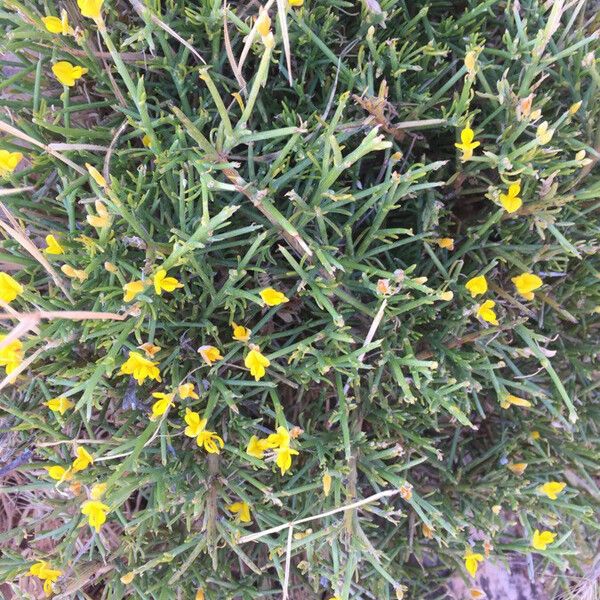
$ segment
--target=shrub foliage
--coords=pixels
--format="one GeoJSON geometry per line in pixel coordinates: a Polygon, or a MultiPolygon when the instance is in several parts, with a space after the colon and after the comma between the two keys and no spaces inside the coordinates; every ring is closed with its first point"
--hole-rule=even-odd
{"type": "Polygon", "coordinates": [[[22,289],[3,279],[2,364],[0,399],[4,444],[1,581],[20,598],[45,586],[66,598],[281,598],[438,598],[449,574],[486,561],[522,562],[532,573],[551,573],[550,588],[567,589],[566,573],[581,577],[598,543],[598,283],[599,116],[596,20],[591,2],[342,0],[246,2],[106,2],[93,19],[95,1],[1,0],[2,39],[1,194],[2,268],[22,289]],[[532,547],[535,530],[556,534],[545,550],[532,547]],[[530,293],[517,278],[524,274],[539,276],[542,285],[530,293]],[[258,347],[267,371],[261,378],[248,355],[258,347]],[[286,297],[271,307],[260,294],[271,287],[286,297]],[[541,487],[550,482],[564,483],[554,500],[541,487]],[[14,151],[23,155],[15,170],[7,162],[14,151]],[[132,354],[155,365],[127,363],[132,354]],[[41,560],[48,565],[30,576],[30,568],[41,560]],[[326,514],[366,499],[360,506],[326,514]]]}

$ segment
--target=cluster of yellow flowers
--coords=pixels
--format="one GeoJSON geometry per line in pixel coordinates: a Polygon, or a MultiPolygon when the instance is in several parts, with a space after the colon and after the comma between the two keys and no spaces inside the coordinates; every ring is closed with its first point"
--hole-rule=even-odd
{"type": "MultiPolygon", "coordinates": [[[[100,500],[106,490],[106,484],[96,484],[91,487],[90,498],[81,505],[81,513],[88,518],[88,524],[98,532],[99,532],[102,525],[106,520],[106,515],[110,508],[100,500]]],[[[54,465],[46,468],[49,477],[55,480],[60,484],[64,481],[71,481],[75,473],[82,471],[88,468],[94,461],[92,456],[85,448],[80,446],[75,451],[76,457],[70,466],[66,467],[59,465],[54,465]]],[[[72,489],[76,490],[80,488],[80,484],[76,484],[72,489]]]]}
{"type": "MultiPolygon", "coordinates": [[[[151,360],[161,347],[146,342],[139,347],[145,354],[131,350],[127,360],[120,366],[120,373],[132,376],[140,386],[147,379],[161,382],[159,363],[151,360]]],[[[184,435],[196,439],[197,445],[209,453],[219,453],[224,446],[224,441],[217,433],[206,429],[207,419],[187,407],[184,418],[186,424],[184,435]]],[[[290,434],[281,426],[275,433],[259,443],[264,447],[261,457],[267,449],[272,450],[282,474],[290,469],[292,455],[297,455],[298,451],[290,448],[290,434]]],[[[164,415],[175,401],[176,395],[181,400],[200,399],[192,383],[181,383],[176,390],[169,392],[155,392],[151,394],[155,400],[151,409],[150,419],[155,420],[164,415]]],[[[105,522],[109,507],[100,500],[106,485],[97,485],[92,488],[90,498],[81,505],[81,513],[87,517],[89,525],[98,532],[105,522]]],[[[54,465],[47,468],[48,475],[59,483],[72,480],[75,473],[87,469],[94,461],[92,455],[82,446],[76,448],[76,457],[70,466],[54,465]]],[[[258,346],[249,343],[250,350],[245,359],[245,363],[256,380],[263,377],[270,363],[260,352],[258,346]]],[[[167,277],[165,269],[160,269],[154,279],[154,287],[157,294],[183,287],[176,279],[167,277]]],[[[289,301],[285,295],[272,288],[266,288],[259,293],[266,306],[275,306],[289,301]]],[[[10,300],[21,292],[20,285],[8,276],[0,279],[0,293],[10,300]]],[[[49,399],[45,404],[49,409],[62,415],[75,405],[66,396],[49,399]]],[[[235,502],[226,508],[243,523],[251,522],[250,506],[244,502],[235,502]]],[[[198,352],[209,366],[223,358],[217,348],[212,346],[202,346],[198,352]]],[[[244,326],[232,322],[232,337],[236,341],[248,344],[252,331],[244,326]]],[[[58,243],[53,236],[47,236],[48,252],[56,252],[63,247],[56,248],[58,243]]],[[[10,360],[4,349],[6,360],[10,360]]]]}
{"type": "MultiPolygon", "coordinates": [[[[68,61],[58,61],[52,65],[52,71],[57,80],[63,85],[67,87],[73,87],[88,71],[88,69],[79,65],[75,65],[68,61]]],[[[68,21],[68,16],[65,10],[62,10],[60,18],[55,16],[50,15],[42,18],[42,22],[48,32],[59,35],[75,35],[76,33],[70,25],[68,21]]],[[[82,16],[93,19],[99,26],[102,22],[102,18],[101,11],[104,0],[76,0],[82,16]]]]}
{"type": "MultiPolygon", "coordinates": [[[[531,541],[531,545],[535,550],[544,551],[555,541],[556,534],[547,530],[541,531],[535,528],[531,541]]],[[[465,567],[469,574],[474,577],[478,569],[479,563],[484,561],[484,557],[482,554],[473,552],[472,548],[468,548],[464,555],[465,567]]],[[[565,482],[549,481],[538,488],[538,492],[545,495],[551,500],[556,500],[559,494],[562,493],[566,486],[565,482]]],[[[489,553],[489,547],[486,551],[486,557],[489,553]]],[[[498,505],[497,510],[493,512],[499,512],[500,508],[498,505]]]]}
{"type": "MultiPolygon", "coordinates": [[[[88,518],[88,524],[98,532],[106,520],[106,515],[109,510],[109,506],[100,501],[106,490],[106,483],[99,483],[92,486],[90,493],[90,499],[83,502],[81,506],[81,513],[88,518]]],[[[59,484],[66,481],[72,481],[75,474],[88,468],[94,461],[92,456],[84,447],[80,446],[75,449],[76,457],[70,466],[54,465],[46,468],[47,473],[51,479],[56,480],[59,484]]],[[[72,490],[77,492],[81,487],[77,482],[71,485],[72,490]]],[[[50,406],[53,401],[46,403],[50,406]]],[[[63,407],[57,407],[57,410],[63,407]]]]}
{"type": "MultiPolygon", "coordinates": [[[[507,212],[512,214],[520,209],[522,205],[522,200],[519,195],[521,191],[521,179],[509,184],[506,193],[500,193],[498,197],[501,205],[507,212]]],[[[475,133],[471,127],[468,125],[461,130],[460,137],[462,141],[455,143],[455,147],[462,151],[461,161],[465,162],[472,159],[476,148],[480,146],[480,142],[475,140],[475,133]]],[[[554,130],[549,128],[548,122],[544,121],[536,128],[536,140],[538,144],[543,145],[548,144],[551,140],[554,134],[554,130]]],[[[473,53],[468,53],[465,60],[468,70],[473,70],[476,65],[468,63],[474,63],[473,53]]],[[[579,106],[574,105],[573,108],[576,112],[579,106]]]]}
{"type": "Polygon", "coordinates": [[[85,448],[81,446],[78,446],[75,451],[76,458],[75,458],[70,466],[66,467],[59,465],[54,465],[50,467],[46,467],[49,476],[53,479],[59,482],[66,481],[70,481],[75,473],[85,470],[94,462],[93,458],[85,448]]]}
{"type": "MultiPolygon", "coordinates": [[[[538,276],[527,271],[511,279],[519,295],[526,300],[533,300],[535,291],[543,285],[542,279],[538,276]]],[[[511,183],[506,192],[499,195],[500,203],[509,214],[515,212],[522,206],[522,201],[519,196],[521,189],[521,180],[511,183]]],[[[467,161],[473,157],[473,150],[479,146],[479,142],[474,141],[474,132],[469,126],[461,131],[461,142],[454,145],[463,152],[462,160],[467,161]]],[[[494,308],[496,303],[491,298],[475,306],[475,313],[478,318],[495,326],[500,325],[494,308]]],[[[485,294],[488,290],[488,283],[484,274],[469,279],[464,286],[473,298],[485,294]]],[[[540,531],[536,529],[533,535],[531,544],[534,549],[543,551],[554,542],[556,535],[549,531],[540,531]]],[[[473,578],[476,574],[479,563],[484,560],[484,555],[468,548],[464,555],[465,568],[473,578]]],[[[552,481],[545,484],[539,488],[540,493],[546,494],[551,500],[555,500],[558,494],[562,492],[566,484],[552,481]]],[[[508,393],[501,402],[501,407],[506,409],[513,405],[524,407],[530,407],[531,403],[527,400],[508,393]]],[[[548,125],[546,121],[539,126],[536,135],[538,143],[543,144],[548,143],[552,137],[553,131],[547,129],[548,125]]],[[[527,463],[509,463],[508,468],[515,474],[522,474],[527,467],[527,463]]],[[[453,249],[454,241],[450,238],[442,238],[436,242],[442,248],[453,249]]],[[[428,526],[426,535],[424,525],[424,536],[429,537],[434,534],[428,526]]]]}
{"type": "MultiPolygon", "coordinates": [[[[184,287],[176,278],[167,276],[167,272],[164,268],[160,268],[155,274],[152,281],[155,293],[160,296],[164,292],[172,293],[177,289],[184,287]]],[[[124,297],[124,302],[131,302],[138,295],[143,292],[146,287],[150,285],[150,281],[136,280],[123,285],[124,297]]]]}
{"type": "MultiPolygon", "coordinates": [[[[127,359],[120,367],[120,374],[132,376],[140,386],[148,379],[161,382],[159,362],[151,360],[161,348],[148,343],[140,346],[147,356],[135,351],[130,351],[127,359]]],[[[187,407],[184,418],[186,424],[185,435],[196,439],[197,445],[209,453],[219,453],[224,446],[224,441],[216,432],[207,430],[207,419],[187,407]]],[[[270,362],[260,351],[259,346],[249,343],[252,332],[248,327],[232,322],[232,340],[247,344],[249,350],[243,362],[257,382],[264,377],[270,362]]],[[[283,475],[291,466],[291,456],[299,453],[289,447],[289,435],[284,428],[280,428],[277,433],[260,442],[264,447],[260,456],[262,458],[266,449],[272,450],[283,475]]],[[[177,394],[181,400],[189,398],[198,399],[192,383],[185,383],[178,386],[177,390],[169,392],[154,392],[152,395],[156,400],[152,406],[150,419],[155,420],[164,415],[174,402],[177,394]]],[[[171,292],[183,286],[174,278],[166,276],[165,269],[160,269],[154,277],[154,286],[156,293],[160,295],[164,291],[171,292]]],[[[260,290],[261,299],[266,307],[273,307],[290,301],[283,293],[271,288],[260,290]]],[[[204,362],[210,366],[223,359],[220,349],[212,345],[203,345],[197,350],[204,362]]],[[[145,288],[144,282],[140,281],[125,285],[125,300],[131,299],[126,294],[138,295],[138,288],[127,287],[139,284],[140,292],[145,288]]],[[[245,508],[239,508],[240,520],[244,522],[247,513],[245,508]]]]}
{"type": "Polygon", "coordinates": [[[214,432],[205,430],[207,419],[200,417],[199,413],[192,411],[187,407],[184,419],[187,425],[184,431],[185,435],[192,438],[196,438],[196,442],[199,447],[203,447],[206,452],[220,454],[220,448],[224,447],[224,440],[214,432]]]}
{"type": "MultiPolygon", "coordinates": [[[[132,375],[140,386],[147,378],[161,382],[160,371],[157,362],[153,361],[139,353],[131,351],[127,360],[120,368],[121,374],[132,375]]],[[[254,344],[248,344],[249,351],[244,360],[244,364],[256,381],[265,376],[267,367],[270,366],[270,361],[260,352],[260,347],[254,344]]],[[[154,278],[154,286],[156,293],[160,295],[164,291],[171,292],[183,286],[175,278],[167,277],[165,269],[160,269],[154,278]]],[[[272,288],[266,288],[259,293],[266,306],[276,306],[283,303],[288,302],[288,298],[282,293],[272,288]]],[[[206,364],[210,366],[223,359],[221,352],[215,345],[203,345],[197,350],[206,364]]],[[[251,335],[251,330],[245,326],[232,323],[233,332],[232,336],[235,341],[248,343],[251,335]]],[[[140,281],[125,285],[125,300],[128,301],[144,289],[144,282],[140,281]],[[139,289],[129,287],[139,284],[139,289]]]]}
{"type": "MultiPolygon", "coordinates": [[[[511,279],[516,289],[517,293],[527,300],[531,300],[535,297],[533,292],[543,285],[542,279],[538,276],[531,273],[525,272],[511,279]]],[[[500,325],[499,324],[494,308],[496,303],[489,299],[476,306],[475,311],[476,316],[484,321],[496,326],[500,325]]],[[[488,284],[485,276],[481,275],[471,278],[466,282],[465,287],[470,293],[473,298],[485,294],[488,290],[488,284]]]]}
{"type": "Polygon", "coordinates": [[[271,434],[266,438],[260,439],[256,436],[252,436],[249,441],[246,452],[251,456],[258,459],[265,459],[265,452],[272,451],[271,457],[275,459],[276,464],[280,469],[282,476],[291,468],[292,462],[292,456],[300,454],[298,451],[290,447],[290,443],[291,435],[285,427],[281,426],[277,428],[276,433],[271,434]]]}

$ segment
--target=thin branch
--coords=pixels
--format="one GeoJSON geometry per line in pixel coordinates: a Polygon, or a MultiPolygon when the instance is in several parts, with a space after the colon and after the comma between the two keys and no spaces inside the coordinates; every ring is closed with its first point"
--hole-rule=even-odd
{"type": "Polygon", "coordinates": [[[394,496],[400,493],[400,490],[395,489],[391,490],[385,490],[361,500],[333,509],[327,511],[314,516],[308,517],[294,521],[290,521],[286,523],[258,532],[253,533],[242,537],[238,540],[239,544],[255,541],[273,533],[277,533],[287,528],[296,526],[305,523],[314,521],[335,514],[358,508],[365,505],[373,503],[382,498],[394,496]]]}

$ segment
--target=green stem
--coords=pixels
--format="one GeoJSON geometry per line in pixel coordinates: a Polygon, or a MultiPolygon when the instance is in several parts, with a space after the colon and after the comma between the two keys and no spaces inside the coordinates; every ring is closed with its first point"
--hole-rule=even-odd
{"type": "Polygon", "coordinates": [[[143,99],[139,97],[138,91],[128,71],[126,66],[108,34],[103,20],[101,18],[97,21],[98,29],[121,77],[126,86],[130,96],[135,104],[141,119],[143,129],[145,134],[149,135],[151,142],[151,149],[160,150],[160,144],[155,134],[152,122],[148,113],[145,101],[145,92],[143,99]]]}

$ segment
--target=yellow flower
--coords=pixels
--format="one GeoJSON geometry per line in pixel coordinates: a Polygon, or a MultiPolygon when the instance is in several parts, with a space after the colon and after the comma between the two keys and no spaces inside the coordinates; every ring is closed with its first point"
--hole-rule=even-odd
{"type": "Polygon", "coordinates": [[[61,266],[61,271],[70,278],[79,280],[81,282],[85,281],[88,277],[88,275],[85,271],[73,268],[71,265],[66,264],[61,266]]]}
{"type": "MultiPolygon", "coordinates": [[[[85,163],[85,166],[89,174],[99,187],[106,189],[108,186],[106,180],[97,169],[88,163],[85,163]]],[[[98,211],[98,206],[96,203],[96,207],[98,211]]]]}
{"type": "Polygon", "coordinates": [[[195,600],[205,600],[205,595],[204,590],[203,588],[199,588],[196,592],[195,596],[195,600]]]}
{"type": "Polygon", "coordinates": [[[488,286],[487,281],[484,275],[481,275],[470,279],[466,282],[465,287],[471,294],[473,298],[479,295],[483,294],[488,291],[488,286]]]}
{"type": "Polygon", "coordinates": [[[288,302],[289,300],[283,293],[276,290],[272,288],[266,288],[259,293],[264,303],[268,306],[276,306],[280,304],[288,302]]]}
{"type": "Polygon", "coordinates": [[[528,466],[528,463],[510,463],[506,466],[510,471],[516,475],[523,475],[528,466]]]}
{"type": "Polygon", "coordinates": [[[478,563],[483,561],[484,559],[483,555],[478,553],[473,553],[470,548],[465,552],[464,559],[465,563],[465,567],[469,574],[474,577],[478,569],[478,563]]]}
{"type": "Polygon", "coordinates": [[[165,414],[168,409],[174,401],[174,393],[167,394],[160,392],[156,392],[151,395],[158,400],[152,404],[150,420],[154,421],[159,417],[165,414]]]}
{"type": "MultiPolygon", "coordinates": [[[[86,216],[86,221],[91,225],[96,228],[100,229],[109,226],[111,223],[112,219],[105,205],[99,200],[95,200],[95,208],[98,216],[90,214],[86,216]]],[[[102,181],[104,181],[104,185],[106,185],[104,178],[98,173],[98,177],[102,177],[102,181]]],[[[94,167],[89,167],[92,169],[94,167]]],[[[93,178],[97,181],[95,177],[93,178]]]]}
{"type": "Polygon", "coordinates": [[[147,357],[152,358],[161,350],[161,347],[160,347],[149,342],[146,342],[137,347],[142,350],[143,350],[147,357]]]}
{"type": "Polygon", "coordinates": [[[163,291],[172,292],[176,289],[184,287],[178,280],[173,277],[167,277],[167,271],[164,269],[160,269],[154,276],[154,286],[156,294],[161,295],[163,291]]]}
{"type": "Polygon", "coordinates": [[[71,468],[66,469],[59,465],[55,465],[51,467],[45,467],[49,476],[53,479],[59,481],[69,481],[72,477],[72,472],[71,468]]]}
{"type": "Polygon", "coordinates": [[[289,6],[292,7],[299,7],[303,6],[304,0],[288,0],[289,6]]]}
{"type": "Polygon", "coordinates": [[[260,348],[257,346],[253,346],[245,358],[244,362],[245,366],[249,369],[252,376],[258,381],[266,374],[266,367],[270,366],[270,361],[260,352],[260,348]]]}
{"type": "Polygon", "coordinates": [[[518,276],[511,278],[512,281],[520,295],[527,300],[532,300],[534,297],[533,291],[541,287],[543,283],[542,279],[537,275],[525,272],[518,276]]]}
{"type": "Polygon", "coordinates": [[[121,365],[120,372],[121,374],[132,375],[140,386],[147,378],[161,382],[160,372],[157,366],[159,362],[154,362],[147,359],[139,353],[135,352],[130,352],[127,361],[121,365]]]}
{"type": "Polygon", "coordinates": [[[127,283],[122,286],[124,293],[123,302],[131,302],[136,296],[144,291],[145,286],[143,281],[139,280],[135,280],[135,281],[127,283]]]}
{"type": "Polygon", "coordinates": [[[59,61],[52,66],[52,71],[58,81],[64,85],[70,87],[74,86],[77,80],[87,73],[88,69],[80,66],[76,66],[67,61],[59,61]]]}
{"type": "Polygon", "coordinates": [[[29,574],[35,576],[44,581],[43,588],[46,595],[50,596],[53,591],[53,584],[62,574],[61,570],[51,568],[46,561],[40,561],[30,567],[29,574]]]}
{"type": "Polygon", "coordinates": [[[45,561],[41,561],[32,565],[31,566],[28,574],[33,576],[40,577],[40,573],[44,570],[45,570],[48,563],[45,561]]]}
{"type": "MultiPolygon", "coordinates": [[[[23,360],[23,346],[20,340],[16,339],[0,348],[0,367],[5,367],[6,373],[9,374],[15,370],[20,365],[23,360]]],[[[7,336],[5,335],[0,335],[0,344],[7,336]]]]}
{"type": "Polygon", "coordinates": [[[74,33],[68,22],[68,15],[64,9],[61,13],[61,18],[54,16],[50,16],[42,17],[42,22],[44,23],[45,27],[50,33],[66,35],[74,33]]]}
{"type": "Polygon", "coordinates": [[[473,150],[479,146],[481,142],[474,141],[474,132],[471,128],[467,126],[462,130],[460,135],[461,139],[461,143],[455,143],[455,147],[462,150],[463,154],[461,158],[462,161],[466,161],[472,158],[473,154],[473,150]]]}
{"type": "Polygon", "coordinates": [[[144,147],[150,147],[151,143],[151,139],[149,135],[147,134],[145,134],[142,138],[142,143],[144,147]]]}
{"type": "Polygon", "coordinates": [[[216,434],[216,432],[208,431],[202,431],[197,437],[196,442],[199,447],[204,447],[205,452],[220,454],[219,444],[222,449],[224,446],[224,442],[221,437],[216,434]]]}
{"type": "Polygon", "coordinates": [[[72,468],[73,472],[76,472],[84,470],[91,464],[93,463],[93,457],[82,447],[77,447],[76,454],[77,458],[73,461],[72,468]]]}
{"type": "Polygon", "coordinates": [[[250,511],[250,507],[248,503],[244,502],[236,502],[227,506],[227,510],[233,513],[238,515],[239,521],[245,523],[249,523],[252,521],[250,511]]]}
{"type": "Polygon", "coordinates": [[[134,579],[136,574],[134,571],[131,571],[120,577],[120,581],[125,585],[129,585],[134,579]]]}
{"type": "Polygon", "coordinates": [[[276,448],[280,448],[289,446],[290,438],[290,434],[285,427],[281,426],[276,429],[276,433],[269,435],[266,440],[266,447],[270,449],[276,448]]]}
{"type": "Polygon", "coordinates": [[[582,101],[579,101],[571,105],[568,111],[570,115],[573,115],[578,111],[582,104],[582,101]]]}
{"type": "Polygon", "coordinates": [[[478,317],[484,321],[492,324],[493,325],[498,326],[499,324],[496,313],[493,309],[495,305],[495,302],[491,300],[486,300],[483,304],[479,305],[476,312],[478,317]]]}
{"type": "Polygon", "coordinates": [[[252,436],[249,441],[247,446],[246,453],[253,457],[263,460],[265,451],[269,448],[268,441],[264,439],[260,439],[256,436],[252,436]]]}
{"type": "Polygon", "coordinates": [[[331,489],[332,479],[331,475],[327,471],[323,474],[322,479],[322,486],[323,492],[326,498],[329,494],[331,489]]]}
{"type": "Polygon", "coordinates": [[[545,145],[550,142],[554,134],[554,130],[548,128],[548,122],[544,121],[537,127],[536,134],[536,138],[539,144],[545,145]]]}
{"type": "Polygon", "coordinates": [[[96,532],[100,531],[101,527],[106,521],[106,514],[109,510],[110,507],[98,500],[86,500],[81,507],[81,513],[88,517],[88,523],[96,532]]]}
{"type": "Polygon", "coordinates": [[[219,349],[214,346],[210,345],[203,345],[197,351],[201,356],[206,363],[210,366],[215,362],[223,359],[223,357],[220,353],[219,349]]]}
{"type": "Polygon", "coordinates": [[[9,303],[16,299],[24,290],[23,288],[13,277],[6,273],[0,271],[0,299],[4,302],[9,303]]]}
{"type": "Polygon", "coordinates": [[[30,575],[36,576],[41,579],[49,579],[55,581],[63,573],[60,570],[49,567],[47,561],[39,561],[39,562],[31,566],[29,572],[30,575]]]}
{"type": "Polygon", "coordinates": [[[236,323],[232,323],[233,335],[233,339],[241,342],[245,342],[249,340],[251,334],[251,330],[241,325],[237,325],[236,323]]]}
{"type": "Polygon", "coordinates": [[[59,397],[48,400],[45,404],[49,409],[55,412],[59,412],[62,416],[68,409],[75,407],[74,403],[70,401],[65,397],[59,397]]]}
{"type": "Polygon", "coordinates": [[[194,389],[194,384],[190,383],[185,383],[187,384],[182,384],[178,386],[178,393],[181,399],[185,399],[190,398],[195,399],[199,399],[198,395],[194,389]]]}
{"type": "Polygon", "coordinates": [[[0,176],[5,176],[13,172],[16,168],[23,157],[23,154],[20,152],[10,152],[4,149],[0,149],[0,176]]]}
{"type": "Polygon", "coordinates": [[[106,492],[107,487],[107,483],[97,483],[92,486],[90,493],[90,498],[93,500],[99,500],[103,497],[106,492]]]}
{"type": "Polygon", "coordinates": [[[261,8],[259,16],[256,23],[256,27],[261,37],[267,36],[270,31],[271,24],[271,20],[268,14],[265,10],[261,8]]]}
{"type": "Polygon", "coordinates": [[[504,398],[501,403],[501,407],[504,409],[508,409],[512,405],[528,408],[532,406],[531,402],[517,396],[511,394],[507,394],[504,398]]]}
{"type": "Polygon", "coordinates": [[[45,239],[47,246],[44,250],[44,253],[51,255],[60,255],[64,253],[64,248],[60,244],[54,235],[50,234],[45,237],[45,239]]]}
{"type": "Polygon", "coordinates": [[[287,446],[283,446],[275,450],[276,456],[276,465],[281,469],[281,475],[283,475],[291,468],[292,460],[292,455],[297,455],[300,453],[296,450],[292,449],[287,446]]]}
{"type": "Polygon", "coordinates": [[[433,533],[434,533],[433,529],[426,524],[427,523],[422,523],[421,527],[423,536],[428,539],[433,539],[433,533]]]}
{"type": "Polygon", "coordinates": [[[63,33],[62,23],[61,19],[55,16],[45,16],[47,17],[42,17],[42,21],[47,29],[50,33],[59,34],[63,33]]]}
{"type": "Polygon", "coordinates": [[[558,495],[563,491],[566,486],[566,483],[554,481],[550,481],[542,485],[539,489],[540,492],[545,494],[548,498],[552,500],[556,500],[558,495]]]}
{"type": "Polygon", "coordinates": [[[82,15],[85,17],[91,18],[97,21],[101,16],[101,10],[104,0],[77,0],[77,3],[82,15]]]}
{"type": "Polygon", "coordinates": [[[454,250],[454,239],[452,238],[441,238],[434,241],[436,242],[439,247],[443,249],[447,249],[450,251],[454,250]]]}
{"type": "Polygon", "coordinates": [[[549,531],[545,531],[541,532],[536,529],[533,534],[532,545],[534,549],[542,551],[546,550],[547,546],[553,543],[557,535],[549,531]]]}
{"type": "Polygon", "coordinates": [[[199,413],[193,411],[186,407],[186,412],[184,418],[187,425],[184,431],[185,435],[192,438],[199,436],[204,430],[206,426],[207,420],[200,417],[199,413]]]}
{"type": "Polygon", "coordinates": [[[504,209],[509,213],[513,213],[517,211],[522,205],[522,201],[519,195],[521,188],[520,181],[518,181],[513,183],[509,186],[506,194],[502,193],[500,195],[500,201],[504,209]]]}
{"type": "Polygon", "coordinates": [[[541,437],[541,435],[539,431],[535,431],[535,430],[531,432],[530,436],[532,440],[539,440],[541,437]]]}

